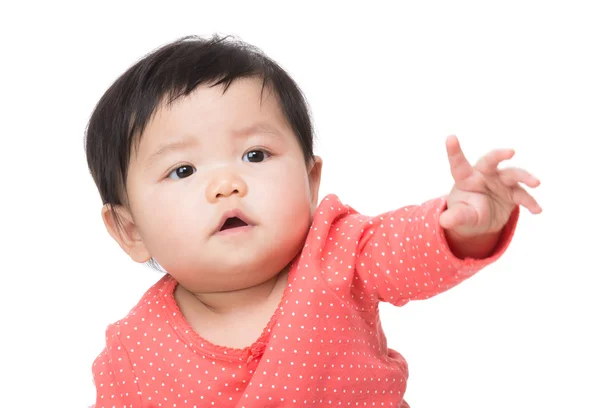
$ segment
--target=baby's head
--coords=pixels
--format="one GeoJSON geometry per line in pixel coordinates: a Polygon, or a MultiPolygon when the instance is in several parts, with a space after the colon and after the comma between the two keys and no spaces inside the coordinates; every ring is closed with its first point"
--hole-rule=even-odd
{"type": "Polygon", "coordinates": [[[86,149],[88,165],[103,201],[102,217],[109,233],[135,262],[158,264],[191,292],[214,292],[240,289],[262,283],[279,273],[301,251],[317,204],[322,161],[313,154],[313,131],[306,103],[297,85],[277,64],[249,45],[225,38],[206,39],[187,37],[156,50],[126,71],[105,93],[92,114],[86,133],[86,149]]]}

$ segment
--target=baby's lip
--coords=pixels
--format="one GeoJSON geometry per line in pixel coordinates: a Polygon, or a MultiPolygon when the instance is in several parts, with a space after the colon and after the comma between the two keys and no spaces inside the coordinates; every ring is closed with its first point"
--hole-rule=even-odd
{"type": "Polygon", "coordinates": [[[234,209],[225,212],[222,216],[213,233],[213,234],[217,233],[222,230],[223,227],[227,220],[231,218],[237,218],[242,221],[249,226],[255,226],[254,222],[248,217],[239,209],[234,209]]]}

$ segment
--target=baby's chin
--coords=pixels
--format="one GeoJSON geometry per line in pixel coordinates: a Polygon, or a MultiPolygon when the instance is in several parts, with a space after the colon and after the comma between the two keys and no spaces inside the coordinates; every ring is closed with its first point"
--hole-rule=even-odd
{"type": "Polygon", "coordinates": [[[194,293],[206,293],[229,292],[247,289],[264,283],[278,276],[282,271],[286,271],[289,264],[295,256],[282,257],[277,251],[273,251],[272,257],[257,258],[243,262],[221,262],[201,265],[191,264],[184,267],[180,264],[165,271],[187,290],[194,293]]]}

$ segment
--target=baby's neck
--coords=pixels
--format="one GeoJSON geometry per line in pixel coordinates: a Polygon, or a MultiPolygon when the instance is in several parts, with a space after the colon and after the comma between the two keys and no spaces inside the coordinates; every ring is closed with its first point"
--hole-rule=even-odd
{"type": "Polygon", "coordinates": [[[175,298],[184,317],[193,330],[206,340],[220,346],[242,349],[249,346],[261,336],[278,307],[280,303],[287,284],[288,274],[287,269],[269,280],[253,287],[241,290],[221,293],[191,293],[179,285],[175,291],[175,298]]]}
{"type": "Polygon", "coordinates": [[[198,312],[202,311],[207,312],[213,315],[230,315],[260,307],[266,304],[271,304],[274,300],[278,305],[287,284],[287,270],[284,270],[272,278],[255,286],[238,290],[225,292],[203,293],[193,293],[178,285],[175,295],[177,302],[185,304],[198,312]]]}

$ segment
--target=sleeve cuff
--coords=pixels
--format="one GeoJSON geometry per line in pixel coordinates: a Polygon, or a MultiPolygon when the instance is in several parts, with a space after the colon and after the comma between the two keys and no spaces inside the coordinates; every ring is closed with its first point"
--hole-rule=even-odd
{"type": "Polygon", "coordinates": [[[498,241],[493,251],[488,257],[475,259],[476,258],[466,258],[462,259],[457,257],[452,251],[447,240],[442,227],[439,224],[439,218],[441,213],[447,209],[447,201],[445,197],[436,200],[435,204],[436,208],[435,212],[436,232],[436,236],[441,247],[449,261],[457,267],[459,271],[471,275],[484,267],[493,263],[503,255],[508,248],[513,239],[520,214],[520,207],[517,205],[511,214],[507,222],[502,230],[498,241]]]}

